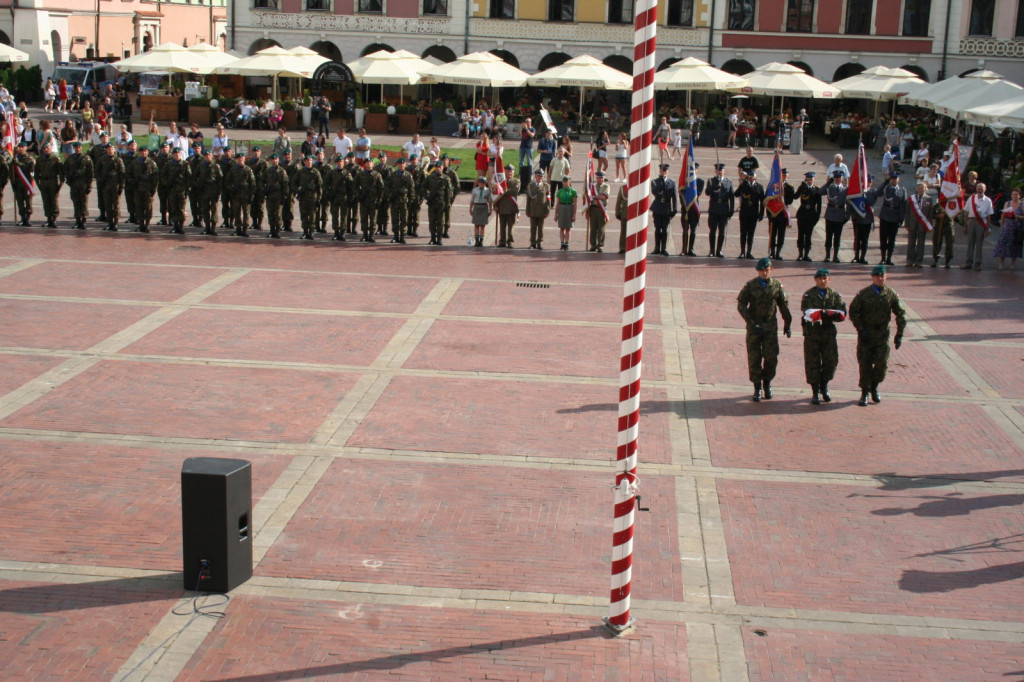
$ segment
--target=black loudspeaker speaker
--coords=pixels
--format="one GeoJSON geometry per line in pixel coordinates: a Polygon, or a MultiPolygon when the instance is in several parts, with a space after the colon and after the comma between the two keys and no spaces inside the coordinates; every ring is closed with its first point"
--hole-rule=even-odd
{"type": "Polygon", "coordinates": [[[252,576],[252,516],[251,463],[245,460],[201,457],[185,459],[181,474],[184,588],[190,590],[225,593],[243,583],[252,576]]]}

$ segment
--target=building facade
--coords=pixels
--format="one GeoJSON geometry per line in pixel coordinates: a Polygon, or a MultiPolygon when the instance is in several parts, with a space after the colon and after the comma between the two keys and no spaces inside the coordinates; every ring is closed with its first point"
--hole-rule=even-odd
{"type": "Polygon", "coordinates": [[[171,41],[187,45],[203,42],[224,46],[227,34],[226,0],[0,0],[0,41],[30,54],[30,65],[41,64],[44,76],[48,76],[57,62],[98,58],[117,59],[136,54],[161,43],[171,41]]]}

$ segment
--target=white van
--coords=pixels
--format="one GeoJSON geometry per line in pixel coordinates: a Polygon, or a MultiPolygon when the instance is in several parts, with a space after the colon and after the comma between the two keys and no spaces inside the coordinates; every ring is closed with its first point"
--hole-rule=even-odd
{"type": "Polygon", "coordinates": [[[95,90],[101,90],[109,83],[114,83],[118,76],[117,70],[109,64],[102,62],[59,62],[51,78],[56,85],[62,79],[66,80],[69,90],[77,83],[81,86],[85,94],[90,95],[95,90]]]}

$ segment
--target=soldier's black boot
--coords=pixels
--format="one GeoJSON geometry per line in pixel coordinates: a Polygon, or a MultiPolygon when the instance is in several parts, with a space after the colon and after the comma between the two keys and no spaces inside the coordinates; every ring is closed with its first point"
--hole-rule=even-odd
{"type": "Polygon", "coordinates": [[[770,381],[765,380],[763,383],[764,399],[768,400],[773,398],[773,392],[771,386],[770,381]]]}
{"type": "Polygon", "coordinates": [[[146,220],[138,227],[138,231],[144,233],[149,233],[150,231],[149,226],[149,222],[150,221],[146,220]]]}
{"type": "Polygon", "coordinates": [[[831,402],[832,398],[829,391],[827,382],[822,382],[820,387],[822,400],[827,403],[831,402]]]}
{"type": "Polygon", "coordinates": [[[945,260],[945,264],[944,265],[945,269],[950,269],[950,263],[951,259],[950,258],[946,258],[945,260]]]}
{"type": "Polygon", "coordinates": [[[881,400],[878,391],[878,385],[876,384],[871,387],[870,391],[870,395],[873,402],[877,404],[881,402],[881,400]]]}
{"type": "Polygon", "coordinates": [[[813,405],[820,405],[821,401],[819,390],[819,386],[816,384],[812,384],[812,389],[813,393],[811,401],[813,405]]]}
{"type": "Polygon", "coordinates": [[[760,402],[762,395],[762,382],[758,381],[754,383],[754,391],[751,399],[755,402],[760,402]]]}
{"type": "Polygon", "coordinates": [[[859,406],[867,406],[869,394],[868,390],[863,389],[858,403],[859,406]]]}
{"type": "Polygon", "coordinates": [[[724,243],[725,238],[724,231],[720,231],[717,240],[716,249],[715,253],[716,257],[723,258],[722,250],[724,243]]]}
{"type": "Polygon", "coordinates": [[[931,265],[932,268],[936,268],[937,267],[939,258],[937,256],[933,258],[933,262],[931,265]]]}
{"type": "Polygon", "coordinates": [[[167,214],[162,212],[160,220],[158,223],[160,225],[168,225],[167,218],[167,214]]]}
{"type": "Polygon", "coordinates": [[[108,224],[107,231],[115,231],[113,232],[119,231],[117,227],[116,222],[111,220],[108,224]]]}

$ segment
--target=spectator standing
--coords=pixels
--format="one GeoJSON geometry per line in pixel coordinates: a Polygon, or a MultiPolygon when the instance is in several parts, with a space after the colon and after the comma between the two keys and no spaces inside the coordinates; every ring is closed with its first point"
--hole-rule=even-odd
{"type": "Polygon", "coordinates": [[[519,160],[518,167],[528,166],[532,166],[533,160],[533,153],[534,139],[536,131],[532,124],[532,118],[526,118],[521,128],[521,140],[519,150],[519,160]]]}

